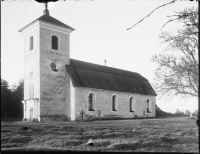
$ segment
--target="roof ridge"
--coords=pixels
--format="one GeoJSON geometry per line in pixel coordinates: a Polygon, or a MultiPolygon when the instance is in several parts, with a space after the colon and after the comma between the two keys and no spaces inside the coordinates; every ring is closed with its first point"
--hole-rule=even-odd
{"type": "MultiPolygon", "coordinates": [[[[52,19],[57,22],[59,23],[53,23],[52,21],[51,24],[57,24],[55,25],[59,24],[63,24],[61,25],[57,25],[62,27],[64,27],[62,26],[69,28],[73,30],[75,30],[75,29],[71,27],[57,19],[49,15],[44,15],[40,17],[36,20],[40,20],[42,18],[46,17],[50,19],[52,19]]],[[[42,20],[44,21],[42,22],[45,22],[50,23],[50,22],[42,20]]]]}
{"type": "MultiPolygon", "coordinates": [[[[74,66],[69,64],[68,66],[79,68],[86,70],[90,70],[98,72],[108,73],[122,76],[133,78],[144,80],[145,80],[149,81],[147,79],[142,76],[142,78],[135,77],[124,75],[119,74],[117,73],[109,72],[101,71],[93,69],[88,69],[80,67],[74,66]]],[[[73,60],[82,62],[91,64],[96,65],[101,67],[105,67],[104,66],[97,64],[95,64],[91,63],[78,60],[72,59],[70,57],[70,60],[73,60]]],[[[125,71],[127,70],[125,70],[114,68],[114,69],[116,69],[121,71],[125,71]]],[[[128,72],[130,73],[134,73],[136,72],[127,71],[128,72]]],[[[109,68],[113,69],[113,68],[114,67],[109,67],[109,68]]],[[[136,74],[140,75],[141,76],[139,73],[137,73],[136,74]]],[[[107,67],[109,66],[105,66],[107,67]]]]}
{"type": "Polygon", "coordinates": [[[57,19],[49,15],[43,15],[39,17],[27,25],[18,31],[20,32],[27,28],[28,27],[32,24],[33,24],[38,21],[41,22],[41,21],[45,23],[48,23],[49,25],[49,23],[63,28],[67,28],[73,30],[71,31],[75,30],[75,29],[71,27],[57,19]]]}
{"type": "MultiPolygon", "coordinates": [[[[79,67],[74,67],[77,68],[85,70],[95,71],[96,72],[107,73],[116,75],[123,76],[125,77],[138,79],[148,81],[146,78],[142,79],[141,78],[133,77],[125,75],[117,74],[118,73],[113,73],[102,71],[95,70],[91,69],[87,69],[79,67]]],[[[66,66],[73,67],[75,66],[69,65],[66,66]]]]}

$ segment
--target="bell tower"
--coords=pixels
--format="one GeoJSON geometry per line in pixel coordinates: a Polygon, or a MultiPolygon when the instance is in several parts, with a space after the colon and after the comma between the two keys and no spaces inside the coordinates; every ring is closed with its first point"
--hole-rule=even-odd
{"type": "Polygon", "coordinates": [[[41,121],[42,119],[49,118],[61,117],[66,115],[67,97],[66,92],[67,94],[66,80],[68,80],[68,77],[66,77],[66,72],[65,65],[70,63],[70,34],[74,29],[69,26],[50,16],[50,14],[46,2],[45,9],[42,16],[32,22],[20,30],[18,31],[23,33],[24,37],[24,99],[22,102],[24,106],[24,120],[36,120],[41,121]]]}

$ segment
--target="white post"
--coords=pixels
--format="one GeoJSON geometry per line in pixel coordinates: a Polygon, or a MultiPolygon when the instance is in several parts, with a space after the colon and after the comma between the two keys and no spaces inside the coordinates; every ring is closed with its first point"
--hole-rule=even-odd
{"type": "Polygon", "coordinates": [[[37,105],[38,103],[37,108],[38,106],[38,112],[37,110],[38,114],[38,121],[40,121],[40,100],[38,99],[37,105]]]}
{"type": "Polygon", "coordinates": [[[190,117],[192,117],[192,112],[190,112],[190,117]]]}
{"type": "Polygon", "coordinates": [[[36,106],[36,102],[34,98],[33,100],[33,114],[34,112],[33,118],[36,118],[37,114],[36,116],[36,109],[37,111],[36,106]]]}
{"type": "Polygon", "coordinates": [[[35,98],[34,103],[35,115],[34,119],[35,117],[36,119],[38,115],[37,114],[37,100],[35,98]]]}
{"type": "Polygon", "coordinates": [[[39,99],[37,98],[35,99],[36,107],[36,117],[38,120],[39,121],[40,121],[39,116],[39,99]]]}
{"type": "Polygon", "coordinates": [[[37,118],[38,117],[37,110],[38,110],[37,105],[37,99],[35,99],[34,102],[34,108],[35,112],[34,110],[35,113],[34,118],[37,118]]]}
{"type": "MultiPolygon", "coordinates": [[[[32,115],[33,117],[32,118],[34,118],[35,117],[35,113],[34,113],[34,100],[32,99],[32,100],[30,100],[30,102],[31,104],[30,104],[30,109],[31,109],[32,106],[32,115]]],[[[31,117],[31,112],[30,113],[29,117],[31,117]]],[[[30,119],[33,120],[33,119],[30,119]]],[[[30,110],[31,111],[31,110],[30,110]]]]}
{"type": "Polygon", "coordinates": [[[75,121],[75,88],[73,87],[71,79],[70,80],[70,93],[71,97],[70,95],[71,98],[70,99],[71,103],[70,108],[71,106],[71,121],[75,121]]]}
{"type": "Polygon", "coordinates": [[[26,118],[26,101],[25,100],[20,102],[24,103],[23,104],[23,113],[24,111],[23,120],[27,119],[26,118]]]}

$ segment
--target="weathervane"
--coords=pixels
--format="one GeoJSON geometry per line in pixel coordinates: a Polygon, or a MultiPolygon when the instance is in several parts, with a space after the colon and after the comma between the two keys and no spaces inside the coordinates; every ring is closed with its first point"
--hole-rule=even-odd
{"type": "Polygon", "coordinates": [[[45,10],[43,12],[44,15],[49,15],[48,4],[48,2],[55,2],[59,0],[34,0],[37,1],[39,3],[44,3],[45,5],[45,10]]]}

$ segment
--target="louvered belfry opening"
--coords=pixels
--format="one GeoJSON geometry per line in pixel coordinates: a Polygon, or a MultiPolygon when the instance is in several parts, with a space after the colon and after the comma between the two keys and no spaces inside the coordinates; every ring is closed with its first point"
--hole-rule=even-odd
{"type": "Polygon", "coordinates": [[[33,47],[34,39],[32,35],[29,40],[29,51],[33,50],[33,47]]]}
{"type": "Polygon", "coordinates": [[[57,50],[58,50],[58,37],[54,35],[52,37],[52,49],[57,50]]]}
{"type": "Polygon", "coordinates": [[[88,107],[89,111],[95,111],[94,106],[94,94],[92,93],[90,93],[88,97],[88,107]]]}
{"type": "Polygon", "coordinates": [[[116,104],[116,96],[115,94],[112,98],[112,111],[117,111],[116,104]]]}

